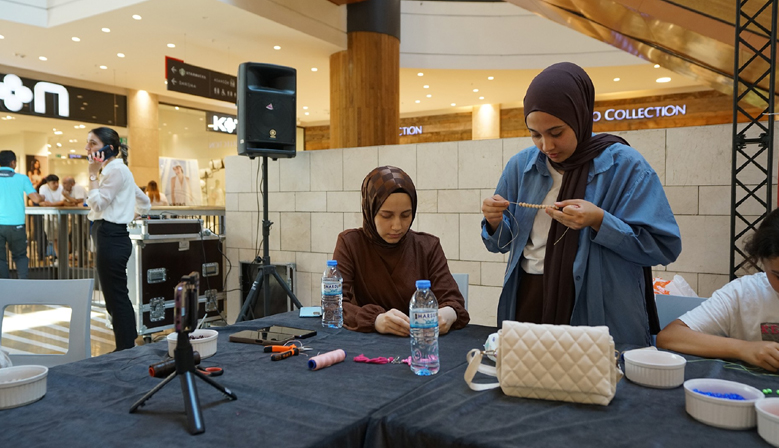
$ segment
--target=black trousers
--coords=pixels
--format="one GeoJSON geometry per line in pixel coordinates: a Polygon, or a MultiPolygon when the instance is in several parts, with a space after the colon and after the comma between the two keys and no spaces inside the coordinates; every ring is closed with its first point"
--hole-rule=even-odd
{"type": "Polygon", "coordinates": [[[112,318],[113,328],[117,351],[134,347],[137,336],[135,316],[128,292],[126,266],[132,251],[132,247],[126,224],[117,224],[102,220],[97,220],[93,223],[92,236],[96,246],[96,268],[107,309],[112,318]]]}

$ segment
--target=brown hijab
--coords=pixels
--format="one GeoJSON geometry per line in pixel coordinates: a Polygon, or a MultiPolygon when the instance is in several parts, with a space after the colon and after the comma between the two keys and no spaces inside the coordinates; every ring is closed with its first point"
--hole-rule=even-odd
{"type": "MultiPolygon", "coordinates": [[[[524,99],[524,110],[525,122],[530,113],[540,111],[555,116],[571,127],[575,133],[578,143],[574,153],[567,159],[560,163],[550,161],[551,165],[564,173],[557,201],[584,198],[591,161],[605,149],[615,143],[629,144],[623,139],[611,134],[592,135],[594,100],[594,87],[587,73],[577,65],[568,62],[555,64],[545,69],[531,82],[524,99]]],[[[573,276],[573,264],[578,249],[579,231],[568,228],[554,219],[548,235],[544,265],[544,289],[542,322],[553,324],[570,324],[575,298],[575,286],[573,276]]]]}
{"type": "Polygon", "coordinates": [[[371,242],[381,247],[392,248],[401,246],[406,239],[407,234],[403,236],[399,242],[392,244],[386,242],[378,233],[374,219],[383,204],[392,193],[402,192],[408,194],[411,199],[412,209],[412,224],[415,217],[417,206],[417,199],[416,190],[412,180],[402,169],[391,166],[382,166],[376,168],[369,173],[363,181],[361,190],[362,200],[363,231],[371,242]]]}

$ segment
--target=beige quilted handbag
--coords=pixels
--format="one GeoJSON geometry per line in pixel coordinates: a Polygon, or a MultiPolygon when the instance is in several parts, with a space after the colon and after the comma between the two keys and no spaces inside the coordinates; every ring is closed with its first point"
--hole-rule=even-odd
{"type": "Polygon", "coordinates": [[[615,395],[617,383],[623,375],[618,367],[614,343],[606,326],[591,327],[583,326],[549,325],[504,321],[499,334],[498,348],[495,352],[496,368],[481,363],[484,352],[477,349],[471,350],[467,355],[468,367],[465,373],[465,380],[471,389],[479,391],[500,387],[506,395],[530,398],[604,405],[608,405],[615,395]],[[498,378],[498,383],[474,383],[473,379],[477,371],[498,378]]]}

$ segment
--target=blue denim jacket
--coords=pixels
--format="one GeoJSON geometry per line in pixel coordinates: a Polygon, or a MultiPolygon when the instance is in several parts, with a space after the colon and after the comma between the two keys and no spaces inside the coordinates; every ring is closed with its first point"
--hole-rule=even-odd
{"type": "MultiPolygon", "coordinates": [[[[649,326],[645,305],[643,267],[668,264],[676,260],[681,251],[680,232],[658,176],[647,162],[634,148],[621,144],[613,144],[592,160],[584,199],[605,210],[600,232],[589,227],[581,230],[573,271],[576,293],[571,325],[607,325],[616,343],[651,345],[649,326]]],[[[505,320],[515,320],[516,293],[519,282],[518,268],[537,210],[510,204],[509,211],[516,217],[516,221],[505,212],[502,225],[491,236],[487,231],[486,220],[482,220],[482,239],[489,252],[510,253],[498,310],[498,326],[505,320]]],[[[510,201],[540,204],[550,189],[553,182],[546,165],[546,157],[535,146],[524,150],[512,157],[503,172],[495,192],[510,201]]]]}

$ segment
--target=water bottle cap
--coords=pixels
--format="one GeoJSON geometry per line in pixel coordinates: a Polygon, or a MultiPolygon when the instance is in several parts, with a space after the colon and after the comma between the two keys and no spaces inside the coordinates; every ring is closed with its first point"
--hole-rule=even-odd
{"type": "Polygon", "coordinates": [[[337,266],[337,260],[327,260],[327,266],[337,266]]]}
{"type": "Polygon", "coordinates": [[[417,280],[416,283],[416,288],[419,289],[429,289],[431,285],[430,281],[428,280],[417,280]]]}

